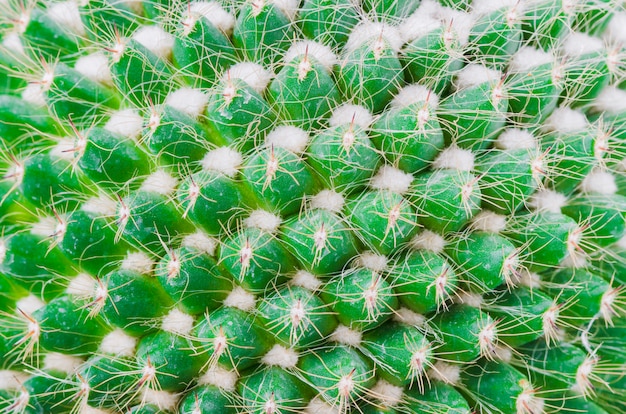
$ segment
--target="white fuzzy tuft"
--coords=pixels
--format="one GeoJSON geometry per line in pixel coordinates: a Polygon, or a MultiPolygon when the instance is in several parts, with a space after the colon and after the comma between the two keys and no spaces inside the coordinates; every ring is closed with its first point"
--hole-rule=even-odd
{"type": "Polygon", "coordinates": [[[76,60],[74,67],[80,74],[93,81],[101,83],[108,86],[113,86],[113,76],[109,67],[109,60],[103,52],[96,52],[89,55],[82,56],[76,60]]]}
{"type": "Polygon", "coordinates": [[[0,370],[0,390],[20,390],[22,387],[24,382],[29,378],[28,374],[20,371],[6,370],[0,370]]]}
{"type": "Polygon", "coordinates": [[[283,12],[290,20],[294,20],[299,8],[299,0],[271,0],[271,2],[283,12]]]}
{"type": "Polygon", "coordinates": [[[76,1],[64,1],[52,4],[47,10],[47,13],[50,18],[62,27],[80,36],[84,36],[86,33],[76,1]]]}
{"type": "Polygon", "coordinates": [[[330,341],[335,342],[349,346],[355,347],[359,347],[361,343],[362,339],[362,333],[358,331],[353,330],[348,327],[344,325],[339,325],[332,333],[329,338],[330,341]]]}
{"type": "Polygon", "coordinates": [[[224,301],[224,306],[236,308],[244,311],[248,312],[253,310],[256,304],[256,299],[254,295],[248,292],[241,287],[237,287],[233,289],[224,301]]]}
{"type": "Polygon", "coordinates": [[[35,106],[42,107],[46,106],[46,101],[43,89],[41,84],[35,83],[31,83],[26,86],[26,88],[22,91],[21,96],[24,101],[29,103],[35,106]]]}
{"type": "Polygon", "coordinates": [[[588,121],[583,112],[565,107],[561,107],[554,110],[552,114],[545,121],[542,129],[547,132],[556,132],[566,134],[576,132],[585,129],[588,125],[588,121]]]}
{"type": "Polygon", "coordinates": [[[75,144],[75,140],[71,138],[59,138],[56,143],[50,150],[49,154],[56,159],[62,159],[67,161],[71,163],[75,160],[75,152],[73,151],[76,146],[75,144]]]}
{"type": "Polygon", "coordinates": [[[515,128],[506,128],[498,137],[495,142],[495,147],[504,150],[533,149],[537,147],[537,141],[533,134],[526,130],[515,128]]]}
{"type": "Polygon", "coordinates": [[[116,215],[117,205],[115,201],[103,195],[98,197],[92,197],[85,201],[81,206],[81,210],[88,213],[92,213],[98,215],[111,217],[116,215]]]}
{"type": "Polygon", "coordinates": [[[478,15],[482,15],[489,14],[500,9],[505,8],[509,9],[514,8],[520,4],[520,0],[472,0],[471,4],[471,8],[472,12],[478,15]]]}
{"type": "Polygon", "coordinates": [[[473,14],[458,10],[446,7],[441,7],[436,16],[438,18],[444,22],[444,26],[449,27],[451,26],[451,34],[453,34],[461,47],[465,46],[469,40],[470,34],[475,22],[475,17],[473,14]]]}
{"type": "Polygon", "coordinates": [[[41,217],[38,222],[32,224],[30,231],[31,234],[40,236],[45,237],[51,237],[56,231],[58,223],[59,224],[58,220],[54,217],[41,217]]]}
{"type": "Polygon", "coordinates": [[[318,395],[309,402],[305,410],[304,414],[339,414],[339,410],[336,406],[332,406],[327,403],[321,398],[318,395]]]}
{"type": "Polygon", "coordinates": [[[394,321],[417,327],[423,326],[426,322],[426,318],[424,316],[404,307],[401,307],[394,313],[393,318],[394,321]]]}
{"type": "Polygon", "coordinates": [[[55,371],[62,372],[68,374],[74,374],[77,370],[80,365],[85,361],[78,357],[55,352],[49,352],[45,354],[44,363],[44,369],[48,371],[55,371]]]}
{"type": "Polygon", "coordinates": [[[263,93],[273,76],[273,74],[258,64],[249,62],[242,62],[234,65],[229,68],[225,76],[228,79],[241,79],[256,91],[261,94],[263,93]]]}
{"type": "Polygon", "coordinates": [[[303,270],[299,270],[290,281],[290,285],[302,287],[311,291],[316,291],[322,286],[322,282],[318,279],[312,274],[303,270]]]}
{"type": "Polygon", "coordinates": [[[173,92],[168,95],[165,103],[170,106],[194,118],[198,118],[203,112],[208,102],[209,96],[198,89],[183,87],[173,92]]]}
{"type": "Polygon", "coordinates": [[[159,194],[167,196],[174,193],[178,184],[178,180],[173,176],[163,170],[158,170],[148,176],[143,182],[140,188],[140,191],[150,192],[159,194]]]}
{"type": "Polygon", "coordinates": [[[202,167],[206,170],[218,172],[230,177],[234,177],[237,173],[243,161],[242,154],[228,147],[221,147],[207,153],[202,161],[202,167]]]}
{"type": "Polygon", "coordinates": [[[556,62],[553,53],[544,51],[539,49],[528,46],[524,46],[515,53],[511,59],[509,66],[509,71],[515,73],[527,72],[541,65],[556,62]]]}
{"type": "Polygon", "coordinates": [[[0,264],[2,264],[6,258],[7,248],[5,240],[0,239],[0,264]]]}
{"type": "Polygon", "coordinates": [[[442,362],[438,361],[431,368],[428,372],[428,375],[431,379],[443,382],[449,384],[454,385],[458,384],[460,380],[461,368],[460,366],[449,364],[442,362]]]}
{"type": "Polygon", "coordinates": [[[31,294],[31,295],[25,297],[20,299],[16,303],[16,308],[19,309],[27,314],[31,314],[41,308],[45,306],[45,303],[40,299],[36,297],[31,294]]]}
{"type": "Polygon", "coordinates": [[[372,179],[370,183],[371,188],[379,190],[387,190],[399,194],[403,194],[408,191],[413,180],[414,179],[412,175],[394,167],[386,165],[379,169],[376,175],[372,179]]]}
{"type": "Polygon", "coordinates": [[[332,190],[322,190],[311,199],[311,208],[316,209],[323,209],[332,212],[337,213],[341,212],[345,202],[344,197],[340,194],[332,190]]]}
{"type": "Polygon", "coordinates": [[[444,249],[445,245],[445,240],[442,236],[438,234],[428,230],[424,230],[417,235],[409,242],[412,248],[418,250],[424,250],[429,251],[435,253],[442,253],[444,249]]]}
{"type": "Polygon", "coordinates": [[[140,135],[143,129],[144,120],[134,109],[125,109],[113,113],[105,125],[104,128],[109,131],[123,136],[128,138],[135,139],[140,135]]]}
{"type": "Polygon", "coordinates": [[[399,30],[397,28],[384,23],[366,21],[357,25],[352,31],[344,48],[345,52],[349,53],[357,49],[364,44],[372,41],[372,48],[386,48],[385,43],[395,51],[399,51],[404,42],[399,30]]]}
{"type": "Polygon", "coordinates": [[[600,51],[604,48],[604,44],[602,40],[583,33],[573,32],[565,39],[563,46],[563,50],[566,56],[573,58],[579,57],[586,54],[600,51]]]}
{"type": "Polygon", "coordinates": [[[16,53],[20,55],[24,55],[25,53],[21,38],[18,33],[12,32],[5,35],[2,40],[2,44],[6,49],[16,53]]]}
{"type": "Polygon", "coordinates": [[[230,371],[218,366],[210,366],[207,371],[199,378],[198,383],[201,385],[213,385],[223,390],[231,392],[235,390],[235,386],[238,380],[238,376],[235,370],[230,371]]]}
{"type": "Polygon", "coordinates": [[[616,193],[618,189],[615,181],[615,177],[609,172],[600,170],[594,170],[586,176],[581,185],[581,190],[586,193],[594,193],[598,194],[611,195],[616,193]]]}
{"type": "Polygon", "coordinates": [[[617,114],[626,112],[626,91],[622,90],[615,86],[609,86],[604,88],[595,100],[592,107],[595,112],[607,112],[611,114],[617,114]]]}
{"type": "Polygon", "coordinates": [[[603,35],[604,40],[610,45],[620,46],[626,44],[626,11],[616,11],[610,21],[603,35]]]}
{"type": "Polygon", "coordinates": [[[121,269],[126,270],[137,272],[143,274],[148,274],[152,272],[155,262],[145,253],[137,251],[138,252],[129,252],[123,260],[121,264],[121,269]]]}
{"type": "Polygon", "coordinates": [[[453,84],[454,84],[456,90],[461,90],[473,87],[488,82],[495,84],[499,82],[502,77],[502,73],[498,71],[479,64],[469,64],[456,74],[453,84]]]}
{"type": "Polygon", "coordinates": [[[403,88],[396,94],[391,102],[391,106],[398,108],[406,107],[418,103],[422,104],[427,103],[429,107],[433,109],[437,108],[439,101],[439,97],[427,87],[421,85],[413,84],[403,88]]]}
{"type": "Polygon", "coordinates": [[[415,12],[400,24],[399,28],[400,34],[405,43],[409,43],[435,30],[439,29],[442,25],[442,21],[436,17],[437,12],[439,12],[441,8],[440,4],[433,1],[423,1],[415,12]]]}
{"type": "Polygon", "coordinates": [[[495,353],[494,357],[499,361],[507,362],[507,363],[511,361],[513,356],[513,351],[509,348],[505,346],[497,344],[494,349],[495,353]]]}
{"type": "Polygon", "coordinates": [[[144,387],[142,391],[142,401],[148,404],[152,404],[156,406],[160,409],[166,411],[174,411],[178,403],[179,395],[171,392],[166,391],[154,390],[148,387],[144,387]]]}
{"type": "Polygon", "coordinates": [[[541,278],[537,273],[531,272],[526,269],[521,268],[520,271],[520,278],[515,282],[521,286],[525,286],[531,289],[540,288],[541,284],[541,278]]]}
{"type": "Polygon", "coordinates": [[[294,153],[299,154],[304,152],[308,144],[310,138],[308,133],[304,130],[294,126],[284,125],[277,127],[266,136],[265,141],[266,146],[270,147],[272,146],[286,149],[294,153]]]}
{"type": "Polygon", "coordinates": [[[454,299],[454,303],[464,304],[476,308],[480,308],[483,304],[483,298],[481,294],[475,293],[470,292],[460,291],[454,299]]]}
{"type": "Polygon", "coordinates": [[[217,1],[212,1],[208,2],[195,2],[191,3],[190,8],[191,13],[196,15],[205,17],[217,28],[227,34],[232,32],[236,20],[234,16],[226,11],[217,1]]]}
{"type": "Polygon", "coordinates": [[[90,80],[104,84],[109,86],[113,86],[113,80],[107,56],[101,52],[97,52],[81,57],[76,61],[74,68],[80,73],[90,80]]]}
{"type": "Polygon", "coordinates": [[[137,338],[131,336],[127,334],[121,329],[115,329],[104,337],[99,346],[99,351],[103,353],[123,357],[130,357],[134,356],[137,344],[137,338]]]}
{"type": "Polygon", "coordinates": [[[330,47],[314,41],[308,40],[301,41],[298,41],[291,46],[285,54],[283,58],[284,63],[288,63],[298,56],[307,55],[312,57],[330,72],[332,72],[334,67],[338,61],[337,57],[330,47]]]}
{"type": "Polygon", "coordinates": [[[170,311],[162,320],[161,329],[164,331],[184,336],[188,336],[193,329],[194,323],[194,318],[190,315],[183,312],[175,308],[170,311]]]}
{"type": "Polygon", "coordinates": [[[360,254],[357,258],[355,264],[358,267],[363,267],[378,273],[385,271],[387,268],[388,260],[386,256],[378,254],[374,252],[369,251],[360,254]]]}
{"type": "Polygon", "coordinates": [[[204,233],[199,231],[185,236],[181,244],[182,248],[183,247],[191,248],[206,254],[210,256],[214,256],[218,243],[218,241],[214,238],[210,237],[204,233]]]}
{"type": "Polygon", "coordinates": [[[617,241],[615,245],[621,249],[626,250],[626,235],[619,240],[617,241]]]}
{"type": "Polygon", "coordinates": [[[270,366],[278,366],[286,369],[290,369],[295,368],[299,357],[296,351],[284,347],[280,345],[276,344],[264,355],[261,361],[264,364],[270,366]]]}
{"type": "Polygon", "coordinates": [[[360,105],[348,104],[343,104],[334,110],[329,120],[329,124],[331,127],[335,127],[343,125],[348,125],[354,122],[354,124],[364,129],[369,127],[373,121],[373,115],[368,109],[360,105]]]}
{"type": "Polygon", "coordinates": [[[66,289],[66,294],[74,295],[80,297],[89,297],[93,296],[97,283],[96,279],[95,279],[90,275],[85,273],[81,273],[72,279],[66,289]]]}
{"type": "Polygon", "coordinates": [[[171,57],[172,51],[174,44],[174,37],[159,26],[155,25],[141,26],[133,35],[133,39],[148,49],[160,58],[167,60],[171,57]]]}
{"type": "Polygon", "coordinates": [[[565,268],[570,268],[575,269],[584,268],[588,267],[589,264],[585,253],[575,250],[571,250],[567,255],[558,265],[565,268]]]}
{"type": "Polygon", "coordinates": [[[471,228],[475,230],[493,233],[499,233],[505,229],[507,221],[507,216],[498,214],[488,210],[483,210],[479,213],[472,219],[471,228]]]}
{"type": "Polygon", "coordinates": [[[562,207],[566,204],[567,200],[566,196],[560,193],[550,190],[537,190],[530,198],[528,202],[529,207],[530,207],[538,212],[544,212],[560,213],[562,207]]]}
{"type": "Polygon", "coordinates": [[[403,399],[403,388],[401,387],[395,386],[383,380],[378,380],[376,384],[372,387],[371,392],[374,397],[386,406],[391,407],[397,406],[403,399]]]}
{"type": "Polygon", "coordinates": [[[92,407],[86,404],[82,404],[79,408],[79,410],[76,414],[114,414],[114,412],[109,410],[92,407]]]}
{"type": "Polygon", "coordinates": [[[271,233],[275,233],[278,229],[282,221],[280,217],[267,211],[263,210],[254,210],[244,221],[244,226],[248,228],[254,228],[262,230],[271,233]]]}
{"type": "Polygon", "coordinates": [[[438,169],[455,169],[459,171],[471,171],[474,169],[475,161],[475,156],[471,151],[454,146],[450,146],[441,152],[433,162],[433,168],[438,169]]]}

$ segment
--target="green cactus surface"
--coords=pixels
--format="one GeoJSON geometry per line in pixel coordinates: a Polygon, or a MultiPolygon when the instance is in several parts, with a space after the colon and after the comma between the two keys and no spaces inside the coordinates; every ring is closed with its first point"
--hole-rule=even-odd
{"type": "Polygon", "coordinates": [[[626,1],[611,0],[0,0],[0,414],[626,414],[626,1]]]}

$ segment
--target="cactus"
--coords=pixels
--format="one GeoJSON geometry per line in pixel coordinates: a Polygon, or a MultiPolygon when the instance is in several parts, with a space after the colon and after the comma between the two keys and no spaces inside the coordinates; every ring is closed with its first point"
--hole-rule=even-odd
{"type": "Polygon", "coordinates": [[[626,8],[617,0],[222,0],[211,1],[113,0],[0,0],[0,414],[215,414],[578,413],[616,414],[626,412],[626,133],[626,8]]]}

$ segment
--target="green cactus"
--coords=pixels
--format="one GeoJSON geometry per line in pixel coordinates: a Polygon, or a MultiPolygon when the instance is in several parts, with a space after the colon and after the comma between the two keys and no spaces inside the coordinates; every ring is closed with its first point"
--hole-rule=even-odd
{"type": "Polygon", "coordinates": [[[626,7],[618,0],[131,0],[0,0],[0,414],[459,414],[622,413],[626,411],[626,127],[626,7]]]}

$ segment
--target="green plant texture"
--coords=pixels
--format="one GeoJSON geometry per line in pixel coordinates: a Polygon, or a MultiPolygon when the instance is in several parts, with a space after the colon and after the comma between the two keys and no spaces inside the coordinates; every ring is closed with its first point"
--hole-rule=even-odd
{"type": "Polygon", "coordinates": [[[626,410],[626,4],[613,0],[0,0],[0,414],[624,414],[626,410]]]}

